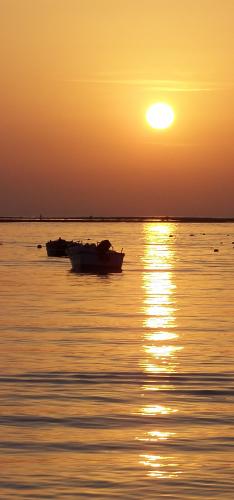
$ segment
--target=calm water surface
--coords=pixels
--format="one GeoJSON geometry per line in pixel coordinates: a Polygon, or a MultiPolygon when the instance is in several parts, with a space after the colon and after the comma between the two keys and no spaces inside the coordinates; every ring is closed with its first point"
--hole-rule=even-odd
{"type": "Polygon", "coordinates": [[[233,447],[234,443],[234,352],[233,341],[234,325],[233,310],[234,288],[234,224],[99,223],[10,223],[0,225],[0,259],[1,291],[0,344],[1,356],[0,379],[0,497],[5,500],[22,499],[179,499],[232,499],[234,495],[233,447]],[[99,275],[71,273],[68,258],[47,258],[45,247],[38,249],[37,244],[60,236],[69,239],[110,239],[117,250],[123,247],[126,254],[122,274],[99,275]]]}

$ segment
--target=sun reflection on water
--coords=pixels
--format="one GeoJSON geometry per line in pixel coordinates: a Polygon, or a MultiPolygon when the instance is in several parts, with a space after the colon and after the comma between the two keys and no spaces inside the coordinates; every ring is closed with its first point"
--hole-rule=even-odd
{"type": "Polygon", "coordinates": [[[165,478],[176,478],[181,473],[177,470],[178,464],[173,461],[174,457],[170,456],[168,457],[164,457],[160,455],[145,454],[140,456],[140,464],[144,465],[149,469],[148,476],[158,478],[160,479],[165,478]]]}
{"type": "Polygon", "coordinates": [[[154,442],[161,441],[165,441],[170,438],[170,437],[175,435],[175,433],[173,432],[154,431],[148,431],[142,438],[138,438],[139,441],[149,441],[154,442]]]}
{"type": "Polygon", "coordinates": [[[178,335],[173,331],[176,327],[176,308],[174,294],[176,287],[173,277],[174,249],[174,245],[169,244],[169,237],[174,236],[175,226],[171,224],[164,223],[165,224],[145,224],[144,228],[145,242],[145,250],[143,258],[144,271],[143,276],[143,283],[144,299],[143,308],[144,318],[143,322],[144,330],[144,342],[143,346],[144,358],[142,362],[142,366],[145,372],[150,373],[165,372],[169,373],[176,370],[177,351],[183,348],[177,344],[171,344],[172,340],[177,341],[178,335]]]}
{"type": "Polygon", "coordinates": [[[141,367],[147,376],[146,381],[142,388],[145,403],[139,410],[142,416],[154,418],[154,428],[135,439],[148,443],[155,443],[155,453],[145,454],[140,455],[140,464],[147,468],[147,476],[158,478],[171,478],[179,476],[178,465],[172,456],[157,454],[157,447],[161,442],[170,443],[176,433],[168,429],[174,414],[179,410],[173,404],[167,403],[165,394],[173,392],[173,384],[165,383],[165,376],[176,373],[178,365],[178,353],[183,348],[179,343],[179,336],[176,330],[176,306],[175,295],[176,287],[173,270],[175,255],[174,244],[175,238],[169,239],[175,235],[176,226],[165,223],[158,224],[145,224],[144,228],[145,244],[145,250],[143,258],[144,271],[142,284],[144,296],[142,312],[144,316],[143,323],[144,330],[142,346],[142,353],[141,367]],[[160,391],[164,393],[164,399],[160,398],[160,391]],[[161,374],[164,378],[160,380],[161,374]]]}
{"type": "Polygon", "coordinates": [[[165,415],[177,412],[177,409],[172,409],[172,408],[161,405],[157,405],[155,406],[147,406],[143,407],[141,413],[145,415],[156,415],[158,414],[165,415]]]}

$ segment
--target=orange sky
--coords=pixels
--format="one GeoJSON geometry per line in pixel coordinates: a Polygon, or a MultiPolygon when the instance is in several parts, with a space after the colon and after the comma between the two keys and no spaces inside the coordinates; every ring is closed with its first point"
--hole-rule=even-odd
{"type": "Polygon", "coordinates": [[[234,124],[234,37],[233,32],[234,0],[163,0],[30,0],[0,0],[0,58],[1,62],[0,91],[0,162],[1,172],[0,195],[0,215],[37,215],[41,213],[48,216],[111,215],[234,216],[233,174],[234,148],[233,134],[234,124]],[[176,118],[172,128],[162,131],[150,129],[145,120],[147,106],[158,101],[168,102],[174,109],[176,118]]]}

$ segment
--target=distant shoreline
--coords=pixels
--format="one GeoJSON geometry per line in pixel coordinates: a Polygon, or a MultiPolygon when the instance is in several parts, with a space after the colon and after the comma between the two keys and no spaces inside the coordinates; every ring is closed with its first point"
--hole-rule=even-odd
{"type": "Polygon", "coordinates": [[[44,223],[50,223],[55,222],[60,223],[87,222],[91,223],[108,222],[117,222],[115,223],[123,222],[127,223],[132,222],[146,222],[150,223],[155,222],[185,223],[234,223],[234,218],[210,217],[155,217],[142,217],[144,216],[136,217],[93,217],[88,217],[23,217],[0,217],[0,223],[23,223],[29,222],[44,223]]]}

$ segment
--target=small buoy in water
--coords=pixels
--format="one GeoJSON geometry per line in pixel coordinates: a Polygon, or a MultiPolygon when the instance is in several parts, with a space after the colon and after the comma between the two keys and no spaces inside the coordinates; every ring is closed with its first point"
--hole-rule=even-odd
{"type": "Polygon", "coordinates": [[[218,249],[214,249],[214,252],[219,252],[219,250],[218,249]]]}
{"type": "Polygon", "coordinates": [[[41,249],[42,247],[41,243],[40,245],[39,243],[37,246],[38,249],[41,249]]]}

